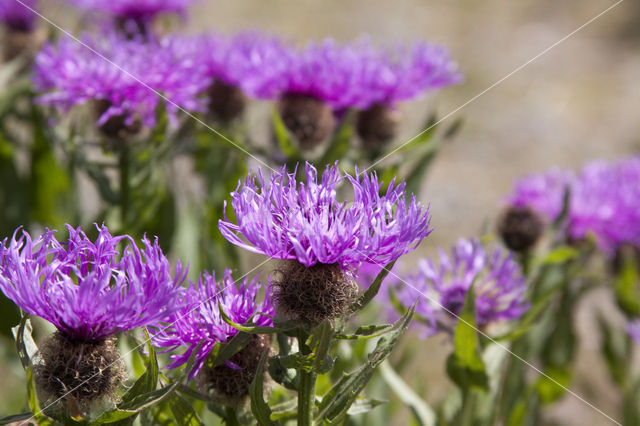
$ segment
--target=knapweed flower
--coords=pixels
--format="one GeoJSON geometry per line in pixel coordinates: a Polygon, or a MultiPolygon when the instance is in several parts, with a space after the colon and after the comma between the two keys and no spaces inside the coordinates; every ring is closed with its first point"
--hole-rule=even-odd
{"type": "Polygon", "coordinates": [[[548,221],[555,221],[562,211],[564,194],[569,190],[569,200],[565,231],[570,239],[579,240],[591,235],[595,237],[599,248],[609,256],[615,255],[616,250],[627,243],[640,248],[640,190],[640,156],[610,163],[600,161],[588,164],[577,174],[556,169],[540,175],[531,175],[516,182],[513,192],[507,201],[511,205],[532,208],[543,215],[548,221]]]}
{"type": "Polygon", "coordinates": [[[279,39],[256,32],[244,32],[229,38],[212,34],[201,38],[201,46],[198,53],[198,60],[203,62],[205,69],[205,78],[211,79],[211,85],[208,92],[210,97],[209,110],[215,117],[227,122],[241,114],[244,110],[246,102],[245,96],[259,99],[272,98],[282,91],[285,81],[282,77],[287,68],[290,52],[290,48],[284,45],[279,39]]]}
{"type": "Polygon", "coordinates": [[[257,279],[250,280],[246,278],[237,286],[229,270],[225,270],[223,279],[217,283],[214,275],[206,273],[200,278],[197,284],[191,283],[189,288],[185,290],[183,297],[183,308],[173,315],[169,327],[153,329],[152,338],[155,345],[173,351],[185,346],[186,350],[181,355],[171,355],[173,361],[167,368],[178,368],[193,359],[194,365],[188,373],[189,380],[199,375],[201,386],[208,391],[214,391],[220,396],[232,399],[243,396],[247,393],[262,353],[270,347],[267,336],[257,336],[223,366],[207,366],[207,358],[216,343],[226,343],[239,332],[223,320],[219,308],[234,322],[243,324],[250,320],[259,326],[271,326],[274,312],[269,287],[261,304],[258,300],[260,285],[257,279]]]}
{"type": "Polygon", "coordinates": [[[0,21],[11,31],[27,33],[31,32],[35,27],[37,16],[32,10],[36,10],[37,6],[37,0],[21,0],[24,5],[14,0],[0,0],[0,21]]]}
{"type": "Polygon", "coordinates": [[[81,404],[89,403],[113,390],[120,376],[117,366],[118,355],[112,335],[139,327],[157,325],[164,321],[177,309],[176,299],[180,293],[185,271],[178,264],[175,275],[171,273],[170,266],[157,243],[143,239],[144,248],[140,250],[129,236],[111,236],[105,226],[100,227],[96,241],[92,242],[81,230],[67,226],[69,239],[60,243],[49,229],[33,241],[29,233],[16,231],[10,240],[5,239],[0,247],[0,290],[25,312],[44,318],[59,330],[40,349],[41,362],[36,366],[36,382],[47,397],[56,399],[68,394],[81,404]],[[122,242],[127,245],[122,252],[117,249],[122,242]]]}
{"type": "Polygon", "coordinates": [[[156,121],[156,109],[163,100],[157,93],[170,100],[165,104],[170,117],[175,123],[177,109],[197,110],[203,107],[197,96],[204,90],[205,84],[197,78],[201,73],[197,70],[198,64],[184,56],[180,40],[169,38],[154,42],[144,43],[133,40],[126,40],[112,34],[100,38],[85,36],[82,40],[89,48],[69,38],[63,38],[55,44],[47,44],[36,57],[34,83],[40,95],[38,99],[40,103],[68,111],[71,107],[93,101],[99,111],[98,126],[107,131],[120,121],[120,129],[127,131],[140,123],[152,128],[156,121]]]}
{"type": "Polygon", "coordinates": [[[90,11],[96,11],[109,14],[119,19],[129,19],[140,22],[150,22],[156,15],[167,13],[177,13],[183,15],[185,14],[188,6],[194,2],[194,0],[71,0],[74,4],[83,9],[90,11]]]}
{"type": "Polygon", "coordinates": [[[510,255],[497,248],[491,252],[487,252],[478,239],[460,239],[452,249],[450,256],[441,249],[437,264],[428,258],[420,260],[417,271],[410,274],[395,287],[397,299],[406,307],[410,307],[417,301],[416,313],[426,322],[428,336],[440,330],[452,330],[463,307],[466,295],[473,284],[475,296],[476,323],[480,328],[498,321],[518,319],[530,307],[524,296],[527,285],[519,265],[510,255]]]}
{"type": "Polygon", "coordinates": [[[362,262],[384,265],[413,250],[431,231],[429,214],[413,196],[407,202],[404,183],[397,185],[392,181],[384,195],[379,195],[382,185],[375,174],[356,173],[355,177],[341,174],[337,165],[327,166],[319,182],[315,168],[307,162],[305,169],[306,182],[296,182],[296,172],[290,174],[283,168],[265,179],[261,172],[256,177],[250,174],[232,195],[232,205],[238,223],[234,224],[227,219],[218,223],[223,236],[231,242],[250,251],[263,254],[276,259],[289,260],[280,271],[282,277],[274,283],[278,306],[282,313],[312,323],[323,319],[342,316],[356,287],[350,278],[362,262]],[[340,202],[337,198],[338,186],[343,182],[349,184],[353,192],[351,201],[340,202]]]}

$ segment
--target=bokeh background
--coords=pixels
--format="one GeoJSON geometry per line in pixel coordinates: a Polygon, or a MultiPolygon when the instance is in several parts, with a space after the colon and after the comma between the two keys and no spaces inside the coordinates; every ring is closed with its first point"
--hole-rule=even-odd
{"type": "MultiPolygon", "coordinates": [[[[449,120],[462,117],[465,123],[456,138],[442,149],[419,198],[430,205],[436,231],[404,264],[409,265],[419,256],[433,252],[437,245],[450,246],[458,237],[475,235],[491,228],[514,178],[554,166],[576,169],[592,159],[614,159],[640,152],[640,2],[627,0],[458,111],[449,120]]],[[[399,41],[428,40],[447,45],[465,76],[463,84],[442,90],[436,96],[404,105],[405,120],[399,140],[407,140],[418,133],[426,115],[433,111],[444,117],[615,3],[609,0],[482,0],[349,0],[202,0],[194,6],[188,22],[189,32],[213,30],[229,34],[254,28],[299,44],[328,37],[347,42],[365,34],[379,44],[399,41]]],[[[608,312],[612,302],[596,291],[584,301],[577,313],[581,345],[573,390],[609,414],[618,412],[620,400],[596,354],[600,346],[595,324],[595,313],[608,312]]],[[[406,349],[416,355],[401,371],[406,380],[433,402],[443,399],[449,384],[444,375],[444,362],[450,343],[441,335],[406,349]]],[[[545,419],[550,424],[583,425],[604,425],[610,422],[576,398],[567,394],[545,419]]],[[[0,413],[8,413],[15,400],[24,400],[13,391],[22,387],[22,368],[16,363],[0,363],[0,377],[4,378],[0,393],[0,413]]],[[[72,32],[79,27],[76,14],[60,1],[46,0],[45,14],[72,32]]],[[[396,416],[395,424],[407,424],[408,408],[396,416]]],[[[0,345],[0,351],[13,351],[12,346],[0,345]]],[[[15,358],[12,353],[0,353],[1,358],[15,358]]]]}

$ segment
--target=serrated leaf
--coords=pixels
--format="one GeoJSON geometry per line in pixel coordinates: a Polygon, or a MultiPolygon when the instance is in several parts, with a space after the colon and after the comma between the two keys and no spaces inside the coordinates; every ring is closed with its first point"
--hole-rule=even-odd
{"type": "Polygon", "coordinates": [[[357,312],[361,310],[369,304],[378,293],[382,284],[382,283],[394,266],[396,261],[393,261],[383,267],[374,280],[374,281],[359,299],[351,306],[350,311],[352,314],[357,312]]]}
{"type": "Polygon", "coordinates": [[[350,407],[372,377],[376,369],[390,354],[407,328],[411,320],[415,307],[415,305],[398,320],[399,324],[396,331],[383,337],[377,342],[376,349],[369,355],[366,363],[354,372],[350,374],[346,374],[323,396],[322,400],[318,405],[318,413],[317,418],[322,421],[324,420],[334,422],[340,421],[346,414],[350,407]]]}
{"type": "Polygon", "coordinates": [[[263,382],[262,373],[267,358],[267,354],[265,351],[262,355],[258,365],[257,372],[251,384],[250,390],[251,410],[255,417],[259,426],[276,426],[279,424],[271,420],[271,410],[267,403],[264,401],[263,390],[263,382]]]}
{"type": "Polygon", "coordinates": [[[410,387],[393,369],[389,363],[386,361],[381,364],[380,370],[383,378],[397,396],[401,399],[403,403],[409,406],[416,421],[421,426],[435,426],[437,423],[437,418],[435,413],[427,403],[417,394],[410,387]]]}

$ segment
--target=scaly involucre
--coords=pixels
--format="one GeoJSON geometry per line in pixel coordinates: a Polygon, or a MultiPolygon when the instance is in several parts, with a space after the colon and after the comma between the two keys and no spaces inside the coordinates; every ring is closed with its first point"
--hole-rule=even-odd
{"type": "Polygon", "coordinates": [[[146,126],[153,127],[156,121],[156,109],[163,100],[156,92],[170,100],[166,106],[174,122],[178,107],[193,111],[200,110],[204,104],[197,98],[207,85],[201,78],[200,64],[194,61],[182,40],[178,38],[169,38],[146,42],[126,40],[112,33],[101,37],[85,36],[81,40],[91,49],[66,36],[54,44],[47,44],[36,57],[34,82],[39,95],[38,102],[59,108],[66,112],[72,107],[93,100],[107,102],[108,108],[96,123],[101,126],[114,116],[124,116],[126,125],[130,125],[139,118],[146,126]]]}
{"type": "Polygon", "coordinates": [[[550,221],[556,220],[562,211],[564,194],[569,190],[569,201],[566,222],[566,231],[572,239],[581,239],[590,234],[594,235],[601,250],[611,257],[622,244],[630,244],[640,248],[640,157],[633,157],[610,163],[599,161],[588,164],[577,174],[557,169],[553,169],[546,173],[528,176],[517,181],[508,202],[513,205],[530,207],[541,213],[550,221]]]}
{"type": "Polygon", "coordinates": [[[162,327],[152,330],[152,339],[155,345],[171,352],[185,346],[187,351],[180,355],[171,355],[173,362],[166,368],[177,368],[185,364],[193,357],[194,363],[189,373],[189,380],[193,379],[203,367],[210,352],[216,343],[226,343],[239,332],[222,319],[219,307],[221,306],[226,315],[236,323],[243,324],[250,320],[259,326],[271,326],[274,309],[271,298],[271,289],[267,287],[264,300],[259,304],[258,299],[260,284],[257,279],[250,280],[246,278],[237,286],[230,271],[226,269],[222,280],[217,282],[214,274],[205,273],[196,284],[190,282],[190,287],[183,292],[181,305],[184,306],[171,317],[169,327],[162,327]]]}
{"type": "Polygon", "coordinates": [[[32,30],[35,25],[37,15],[29,9],[35,10],[37,6],[37,0],[21,0],[24,5],[14,0],[0,0],[0,22],[4,23],[9,28],[13,30],[28,32],[32,30]]]}
{"type": "Polygon", "coordinates": [[[380,196],[382,185],[375,174],[359,173],[356,169],[356,176],[342,175],[337,165],[327,166],[319,183],[316,169],[307,162],[305,168],[306,182],[296,182],[295,173],[287,173],[285,168],[275,172],[266,180],[260,171],[257,178],[250,174],[232,195],[232,205],[238,223],[234,224],[227,219],[219,222],[220,231],[230,242],[250,251],[278,259],[294,259],[309,268],[317,263],[330,264],[337,263],[346,271],[356,270],[363,261],[380,264],[386,264],[411,251],[432,231],[428,209],[423,208],[413,195],[407,203],[404,182],[396,186],[394,180],[390,183],[385,194],[380,196]],[[338,185],[344,181],[350,182],[354,200],[341,202],[337,200],[338,185]]]}
{"type": "Polygon", "coordinates": [[[149,21],[157,15],[161,13],[174,13],[185,14],[187,7],[195,0],[70,0],[79,7],[84,9],[108,13],[116,17],[134,19],[144,21],[149,21]]]}
{"type": "Polygon", "coordinates": [[[6,296],[27,313],[42,317],[50,322],[69,338],[85,341],[98,341],[112,334],[140,327],[159,324],[180,307],[176,302],[186,273],[178,262],[174,275],[156,240],[153,244],[146,238],[142,240],[144,248],[140,250],[129,236],[111,236],[105,226],[99,227],[99,234],[94,244],[80,229],[68,226],[69,240],[62,242],[57,241],[52,230],[47,230],[34,241],[25,230],[18,238],[18,229],[10,240],[5,239],[0,247],[0,288],[6,296]],[[117,246],[121,243],[127,244],[121,256],[117,246]]]}
{"type": "Polygon", "coordinates": [[[498,248],[488,253],[477,239],[467,240],[461,238],[452,249],[450,256],[440,249],[437,267],[428,257],[419,261],[417,271],[407,276],[405,280],[396,284],[396,294],[401,303],[406,307],[410,307],[417,301],[416,313],[426,321],[428,335],[435,333],[442,327],[451,330],[456,321],[455,316],[460,314],[467,294],[473,283],[475,297],[476,321],[479,327],[498,321],[518,319],[530,307],[525,298],[527,285],[518,263],[513,259],[511,254],[506,255],[498,248]]]}

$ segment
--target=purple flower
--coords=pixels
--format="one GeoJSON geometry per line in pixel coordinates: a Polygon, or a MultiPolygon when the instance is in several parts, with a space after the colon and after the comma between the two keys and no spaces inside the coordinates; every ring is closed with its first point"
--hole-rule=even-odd
{"type": "Polygon", "coordinates": [[[163,13],[174,13],[185,14],[187,7],[195,0],[70,0],[79,7],[88,10],[93,10],[110,14],[118,18],[131,19],[139,21],[147,22],[151,20],[157,15],[163,13]]]}
{"type": "Polygon", "coordinates": [[[531,207],[544,215],[549,222],[557,219],[562,209],[563,198],[567,187],[570,195],[567,218],[566,231],[572,239],[581,239],[591,234],[596,238],[599,248],[609,255],[613,255],[618,247],[626,243],[640,247],[640,157],[635,157],[608,164],[601,161],[591,163],[584,167],[578,175],[558,169],[553,169],[544,174],[528,176],[516,182],[514,189],[508,200],[511,205],[531,207]]]}
{"type": "Polygon", "coordinates": [[[451,59],[448,51],[445,47],[424,42],[416,43],[410,46],[399,45],[394,48],[383,49],[376,51],[363,40],[359,47],[359,52],[364,52],[357,66],[357,86],[360,92],[358,96],[357,106],[364,109],[377,104],[392,107],[400,102],[418,97],[428,91],[459,83],[462,79],[462,75],[458,71],[458,66],[451,59]]]}
{"type": "Polygon", "coordinates": [[[10,241],[4,240],[0,249],[0,289],[22,309],[30,314],[39,316],[54,324],[66,337],[83,341],[98,341],[110,335],[142,326],[158,325],[180,307],[176,303],[186,272],[178,263],[174,277],[171,272],[169,263],[159,247],[157,239],[152,245],[147,239],[143,239],[144,250],[140,250],[129,236],[111,236],[105,226],[99,227],[99,234],[94,244],[81,230],[67,225],[69,240],[61,243],[54,238],[54,231],[48,230],[34,241],[26,231],[17,239],[17,230],[10,241]],[[127,245],[122,254],[116,247],[125,241],[127,245]]]}
{"type": "Polygon", "coordinates": [[[191,283],[183,295],[184,306],[172,316],[170,327],[154,329],[152,333],[153,344],[171,351],[185,345],[187,349],[182,355],[171,355],[173,362],[166,368],[176,368],[186,363],[194,355],[195,364],[189,373],[189,380],[195,377],[202,368],[209,353],[216,343],[226,343],[239,331],[224,322],[219,311],[219,305],[232,321],[243,324],[250,320],[260,326],[271,326],[274,313],[269,287],[262,303],[258,303],[257,298],[261,286],[256,278],[250,281],[246,279],[237,287],[231,275],[231,271],[226,269],[223,280],[217,283],[214,275],[206,273],[200,277],[197,284],[191,283]]]}
{"type": "Polygon", "coordinates": [[[0,21],[4,23],[10,30],[25,32],[31,32],[34,28],[37,17],[38,16],[28,8],[35,9],[37,8],[37,0],[21,0],[25,5],[21,4],[15,0],[0,0],[0,21]]]}
{"type": "Polygon", "coordinates": [[[518,319],[530,306],[524,297],[527,285],[518,263],[514,261],[511,254],[505,256],[499,248],[490,253],[486,252],[479,240],[470,240],[460,239],[452,249],[451,257],[440,249],[438,265],[427,258],[420,261],[416,272],[408,276],[404,282],[397,284],[395,291],[400,302],[406,307],[410,307],[417,301],[416,313],[426,321],[427,335],[436,333],[440,329],[452,329],[455,322],[454,316],[460,315],[468,290],[473,284],[476,300],[476,323],[481,327],[497,321],[518,319]]]}
{"type": "Polygon", "coordinates": [[[627,331],[630,336],[634,341],[635,343],[640,345],[640,319],[635,319],[637,320],[632,321],[627,324],[627,331]]]}
{"type": "Polygon", "coordinates": [[[238,34],[229,39],[216,35],[210,35],[202,38],[198,59],[205,63],[207,78],[216,79],[228,85],[240,87],[247,96],[264,99],[274,98],[285,90],[286,81],[282,76],[287,70],[291,53],[290,49],[277,38],[263,35],[257,32],[248,32],[238,34]]]}
{"type": "Polygon", "coordinates": [[[318,263],[329,264],[337,263],[345,270],[354,270],[364,261],[371,263],[386,264],[411,251],[431,232],[428,209],[423,209],[413,195],[407,204],[404,182],[395,187],[395,180],[391,182],[385,195],[380,195],[382,184],[378,182],[376,174],[356,173],[356,177],[340,174],[337,164],[327,167],[319,183],[316,169],[307,162],[305,166],[306,183],[295,181],[296,172],[289,174],[284,168],[275,172],[266,181],[260,171],[257,178],[250,174],[232,195],[232,205],[238,224],[231,223],[228,219],[218,223],[224,237],[234,244],[253,252],[279,259],[294,259],[308,268],[318,263]],[[353,192],[353,201],[338,202],[337,197],[338,186],[344,181],[348,182],[353,192]]]}
{"type": "Polygon", "coordinates": [[[55,45],[48,43],[36,57],[34,83],[40,93],[39,102],[68,111],[72,107],[93,100],[105,101],[108,107],[98,120],[98,126],[102,125],[113,117],[124,117],[126,125],[131,125],[138,119],[150,127],[155,126],[157,105],[163,100],[153,91],[158,92],[170,100],[166,107],[173,121],[179,106],[188,110],[199,110],[202,106],[198,96],[206,86],[206,82],[200,80],[199,64],[190,59],[184,42],[178,38],[168,38],[156,42],[144,43],[133,40],[124,40],[112,34],[99,37],[84,36],[82,41],[109,60],[104,59],[88,48],[69,38],[63,38],[55,45]]]}

